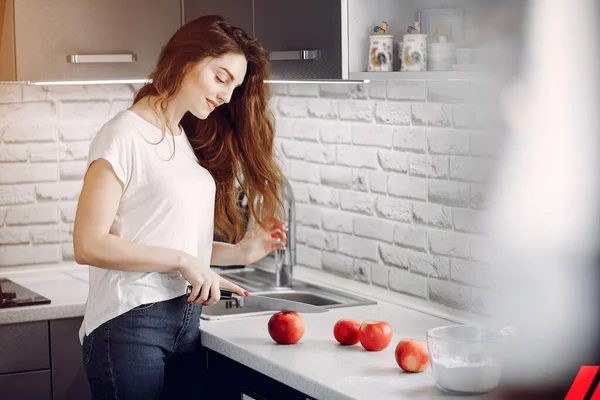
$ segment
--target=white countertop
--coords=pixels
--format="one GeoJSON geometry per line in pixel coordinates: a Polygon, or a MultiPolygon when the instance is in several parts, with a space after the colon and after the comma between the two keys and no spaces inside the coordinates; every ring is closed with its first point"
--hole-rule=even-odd
{"type": "MultiPolygon", "coordinates": [[[[405,295],[362,283],[348,280],[308,268],[295,267],[294,276],[303,280],[349,291],[377,300],[379,304],[354,307],[331,309],[328,313],[302,315],[306,328],[303,338],[295,345],[278,345],[268,335],[267,325],[270,315],[259,316],[229,320],[201,321],[202,339],[204,346],[317,399],[363,399],[367,400],[406,399],[458,399],[439,390],[435,385],[431,369],[415,374],[403,372],[396,363],[394,352],[397,343],[404,338],[416,338],[425,339],[425,331],[433,327],[459,323],[484,323],[484,318],[405,295]],[[384,320],[390,323],[395,334],[388,348],[378,352],[365,351],[359,343],[353,346],[340,346],[333,336],[333,327],[336,321],[343,318],[362,321],[367,319],[384,320]]],[[[470,396],[471,399],[483,398],[470,396]]]]}
{"type": "Polygon", "coordinates": [[[41,320],[46,320],[75,317],[81,317],[84,313],[84,308],[88,292],[88,271],[86,267],[80,266],[61,266],[54,268],[41,268],[24,271],[0,272],[0,277],[5,277],[51,300],[51,304],[0,309],[0,324],[7,324],[41,320]]]}
{"type": "MultiPolygon", "coordinates": [[[[379,304],[335,309],[323,314],[302,314],[307,329],[302,339],[294,345],[278,345],[270,337],[267,330],[268,315],[228,320],[201,321],[202,339],[204,346],[241,363],[317,399],[445,399],[455,398],[437,389],[430,369],[418,374],[405,373],[396,364],[394,354],[396,343],[403,338],[423,338],[428,328],[456,323],[482,322],[483,318],[358,282],[351,281],[308,268],[296,267],[294,273],[296,277],[353,292],[376,299],[379,304]],[[333,325],[340,318],[385,320],[390,323],[394,331],[394,337],[387,349],[377,352],[366,352],[360,344],[349,346],[338,345],[333,336],[333,325]]],[[[86,267],[75,266],[5,273],[1,275],[51,299],[51,304],[0,310],[0,324],[83,316],[88,289],[86,267]]]]}
{"type": "Polygon", "coordinates": [[[201,321],[202,339],[204,346],[213,350],[317,399],[420,399],[453,398],[436,389],[430,368],[418,374],[404,373],[396,363],[394,353],[396,344],[403,338],[423,338],[426,330],[433,327],[452,324],[453,322],[382,302],[375,305],[336,309],[320,314],[302,314],[307,329],[302,339],[294,345],[278,345],[268,335],[267,324],[270,316],[264,316],[222,321],[201,321]],[[360,320],[372,319],[389,321],[394,331],[393,340],[385,350],[374,352],[364,350],[360,344],[352,346],[340,346],[333,337],[333,325],[340,318],[348,318],[360,320]]]}

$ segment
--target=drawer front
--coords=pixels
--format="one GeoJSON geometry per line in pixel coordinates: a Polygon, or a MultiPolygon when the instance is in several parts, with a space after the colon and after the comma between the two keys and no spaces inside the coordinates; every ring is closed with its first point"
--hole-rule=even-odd
{"type": "Polygon", "coordinates": [[[5,325],[0,325],[0,369],[0,374],[30,371],[37,370],[50,369],[48,321],[31,322],[5,325]]]}
{"type": "Polygon", "coordinates": [[[51,375],[50,370],[42,371],[19,373],[14,374],[0,375],[0,399],[5,400],[52,400],[51,383],[51,375]]]}

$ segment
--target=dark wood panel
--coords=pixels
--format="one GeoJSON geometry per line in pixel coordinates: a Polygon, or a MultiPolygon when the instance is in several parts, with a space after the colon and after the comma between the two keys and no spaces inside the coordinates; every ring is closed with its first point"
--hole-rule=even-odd
{"type": "Polygon", "coordinates": [[[71,399],[84,400],[91,399],[91,395],[83,364],[82,349],[81,345],[79,341],[78,333],[82,322],[82,318],[70,318],[50,321],[50,331],[52,363],[52,379],[54,400],[66,400],[71,399]]]}
{"type": "Polygon", "coordinates": [[[52,400],[51,379],[51,374],[49,370],[42,371],[28,372],[12,374],[0,375],[0,399],[5,400],[52,400]]]}
{"type": "Polygon", "coordinates": [[[0,369],[0,374],[48,369],[50,368],[48,330],[48,325],[47,321],[37,321],[16,324],[0,325],[0,369]]]}
{"type": "Polygon", "coordinates": [[[185,6],[184,12],[185,22],[188,22],[201,16],[215,14],[220,15],[236,26],[245,30],[250,36],[254,36],[253,17],[253,0],[186,0],[184,4],[185,6]]]}

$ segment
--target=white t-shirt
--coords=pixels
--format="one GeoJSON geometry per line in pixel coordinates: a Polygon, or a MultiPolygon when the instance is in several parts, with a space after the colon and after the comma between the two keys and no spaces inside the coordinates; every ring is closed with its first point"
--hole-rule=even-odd
{"type": "MultiPolygon", "coordinates": [[[[135,243],[179,250],[199,258],[201,264],[209,267],[212,253],[215,196],[216,186],[211,174],[199,164],[185,133],[175,136],[168,133],[159,144],[163,134],[161,130],[131,111],[125,110],[118,114],[101,128],[91,144],[88,157],[88,165],[100,158],[106,159],[111,165],[116,175],[125,184],[115,218],[110,229],[110,233],[135,243]]],[[[102,324],[142,304],[167,300],[184,295],[187,283],[178,272],[130,272],[105,269],[89,266],[89,291],[83,323],[80,330],[80,340],[102,324]]]]}

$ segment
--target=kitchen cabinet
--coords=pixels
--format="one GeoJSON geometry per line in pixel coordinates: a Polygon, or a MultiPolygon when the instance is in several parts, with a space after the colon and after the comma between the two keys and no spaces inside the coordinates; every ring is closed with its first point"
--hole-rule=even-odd
{"type": "Polygon", "coordinates": [[[43,371],[36,371],[19,373],[4,375],[0,375],[0,398],[10,400],[52,400],[51,383],[51,374],[48,369],[43,371]]]}
{"type": "Polygon", "coordinates": [[[45,320],[18,324],[0,325],[0,355],[0,374],[4,374],[49,369],[50,367],[50,360],[48,330],[48,324],[45,320]]]}
{"type": "MultiPolygon", "coordinates": [[[[269,53],[273,80],[330,79],[373,80],[416,79],[432,79],[436,80],[477,78],[483,75],[475,71],[442,71],[400,72],[399,45],[408,27],[418,20],[419,10],[424,9],[457,8],[464,10],[462,25],[465,36],[469,27],[475,26],[485,2],[480,0],[305,0],[186,0],[184,13],[186,22],[205,14],[219,14],[230,20],[233,24],[242,27],[259,39],[269,53]],[[382,20],[388,22],[388,34],[393,35],[393,51],[394,65],[393,72],[367,72],[369,52],[369,36],[374,34],[374,26],[381,25],[382,20]]],[[[471,38],[476,35],[471,32],[471,38]]]]}
{"type": "Polygon", "coordinates": [[[347,0],[306,0],[302,1],[288,0],[186,0],[184,10],[184,21],[188,22],[202,15],[215,14],[221,15],[260,40],[269,53],[273,79],[343,79],[342,44],[342,10],[347,0]]]}
{"type": "Polygon", "coordinates": [[[145,79],[152,70],[162,47],[181,24],[203,15],[220,14],[261,41],[269,53],[273,79],[347,79],[356,80],[431,79],[467,79],[481,74],[471,71],[445,71],[399,72],[398,45],[407,29],[418,17],[419,9],[458,8],[465,10],[463,21],[465,37],[478,41],[477,25],[482,26],[481,11],[488,2],[481,0],[201,0],[59,0],[50,2],[46,0],[0,0],[0,81],[33,81],[145,79]],[[388,24],[388,33],[393,35],[394,72],[367,72],[369,37],[384,19],[388,24]]]}
{"type": "Polygon", "coordinates": [[[261,42],[269,53],[271,61],[271,70],[274,79],[343,79],[342,46],[342,1],[336,0],[305,0],[301,1],[285,0],[254,0],[255,20],[255,35],[261,42]]]}
{"type": "Polygon", "coordinates": [[[71,318],[49,321],[50,329],[50,350],[52,357],[51,361],[52,379],[52,391],[54,400],[62,400],[73,399],[84,400],[91,399],[91,395],[82,360],[82,349],[79,340],[79,329],[82,322],[82,318],[71,318]]]}
{"type": "Polygon", "coordinates": [[[209,382],[206,388],[207,392],[206,398],[238,399],[259,400],[275,399],[298,400],[312,400],[308,396],[288,386],[224,356],[210,349],[204,349],[207,382],[209,382]]]}
{"type": "Polygon", "coordinates": [[[0,80],[39,81],[129,79],[142,79],[147,77],[154,67],[162,47],[181,24],[181,0],[59,0],[55,1],[39,0],[0,0],[1,21],[7,22],[1,25],[0,54],[4,57],[11,58],[15,63],[0,62],[0,80]]]}
{"type": "Polygon", "coordinates": [[[0,325],[0,383],[0,399],[52,399],[48,326],[48,321],[37,321],[19,324],[0,325]]]}
{"type": "Polygon", "coordinates": [[[254,36],[253,4],[253,0],[186,0],[184,3],[184,22],[188,22],[201,16],[208,15],[220,15],[236,26],[245,30],[250,36],[254,36]]]}
{"type": "Polygon", "coordinates": [[[81,348],[77,334],[83,318],[71,318],[56,320],[0,325],[0,394],[0,399],[39,400],[46,399],[51,400],[65,400],[69,399],[86,400],[91,398],[83,364],[81,348]]]}

